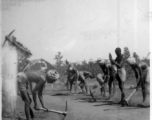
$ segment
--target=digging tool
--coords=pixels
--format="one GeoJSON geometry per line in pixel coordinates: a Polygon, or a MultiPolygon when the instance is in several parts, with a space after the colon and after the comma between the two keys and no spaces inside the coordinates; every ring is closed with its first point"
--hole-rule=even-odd
{"type": "Polygon", "coordinates": [[[96,102],[96,98],[94,97],[94,93],[95,93],[100,89],[105,86],[103,84],[102,86],[97,88],[96,90],[92,92],[91,88],[90,90],[90,94],[94,101],[96,102]]]}
{"type": "Polygon", "coordinates": [[[127,99],[124,100],[122,104],[122,107],[127,105],[128,106],[129,105],[128,102],[132,96],[137,90],[136,88],[127,98],[127,99]]]}
{"type": "Polygon", "coordinates": [[[7,40],[11,41],[7,38],[9,38],[15,30],[14,30],[7,36],[6,36],[5,40],[2,46],[2,48],[3,48],[7,40]]]}
{"type": "Polygon", "coordinates": [[[68,108],[67,105],[67,100],[66,103],[65,111],[59,111],[50,109],[46,110],[45,108],[39,108],[39,110],[42,110],[46,112],[51,112],[59,114],[62,114],[64,117],[62,120],[64,120],[65,117],[66,117],[68,108]]]}

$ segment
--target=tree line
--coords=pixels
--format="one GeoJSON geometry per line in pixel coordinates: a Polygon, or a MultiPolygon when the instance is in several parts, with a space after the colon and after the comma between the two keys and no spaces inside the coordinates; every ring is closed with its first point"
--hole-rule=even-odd
{"type": "MultiPolygon", "coordinates": [[[[81,64],[79,63],[73,63],[77,70],[82,71],[87,71],[93,73],[95,75],[99,74],[97,73],[102,73],[102,71],[98,64],[93,62],[93,61],[90,60],[88,63],[86,60],[83,60],[81,64]]],[[[63,60],[63,54],[62,56],[61,52],[58,52],[54,59],[55,59],[56,62],[54,66],[55,66],[57,71],[59,72],[60,76],[63,76],[65,72],[67,69],[67,67],[64,61],[63,60]]],[[[130,56],[130,53],[128,47],[124,47],[123,52],[126,55],[132,57],[134,57],[137,62],[143,61],[147,63],[150,67],[150,59],[146,58],[147,57],[140,59],[139,55],[135,52],[131,55],[133,56],[130,56]]],[[[127,80],[135,75],[134,74],[134,73],[130,66],[127,63],[125,67],[127,74],[127,80]]]]}

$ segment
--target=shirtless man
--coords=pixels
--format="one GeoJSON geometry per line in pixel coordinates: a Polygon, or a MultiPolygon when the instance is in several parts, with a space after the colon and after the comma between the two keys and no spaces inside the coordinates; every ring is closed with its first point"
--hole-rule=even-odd
{"type": "Polygon", "coordinates": [[[52,83],[54,82],[59,78],[53,79],[52,78],[52,74],[56,73],[56,71],[50,70],[46,73],[40,70],[41,71],[32,71],[20,72],[17,77],[18,87],[21,96],[23,101],[25,102],[25,106],[24,108],[26,116],[26,119],[29,120],[30,120],[30,115],[32,120],[34,117],[33,111],[32,110],[30,106],[31,102],[31,99],[28,92],[28,91],[30,87],[30,91],[31,90],[34,103],[34,108],[35,110],[39,110],[39,108],[37,103],[37,99],[36,95],[38,91],[38,96],[41,104],[43,108],[47,110],[47,109],[44,104],[43,99],[43,94],[42,96],[44,85],[45,87],[46,80],[48,83],[52,83]]]}
{"type": "Polygon", "coordinates": [[[130,65],[133,70],[135,74],[136,79],[136,83],[138,83],[140,79],[140,77],[142,73],[140,72],[142,72],[139,65],[135,60],[135,59],[130,57],[130,58],[127,59],[126,62],[129,66],[130,65]]]}
{"type": "Polygon", "coordinates": [[[72,87],[74,84],[75,92],[76,95],[77,84],[78,80],[78,75],[79,75],[78,71],[74,66],[71,62],[70,64],[70,61],[66,60],[66,65],[67,63],[68,67],[67,71],[66,71],[68,75],[67,78],[67,85],[69,82],[70,86],[70,93],[69,94],[73,93],[72,92],[72,87]]]}
{"type": "Polygon", "coordinates": [[[142,90],[143,99],[142,104],[139,104],[139,105],[147,107],[148,106],[149,106],[147,102],[148,102],[150,94],[150,69],[147,63],[140,61],[136,62],[134,58],[128,58],[126,61],[126,63],[130,65],[134,71],[135,73],[137,85],[136,89],[138,90],[141,86],[142,90]]]}
{"type": "Polygon", "coordinates": [[[128,59],[124,57],[127,57],[122,54],[121,53],[121,49],[120,48],[116,48],[115,50],[116,56],[117,56],[115,60],[112,59],[112,55],[110,54],[109,53],[109,58],[111,62],[111,64],[116,65],[117,69],[116,80],[117,78],[119,86],[121,93],[121,101],[119,103],[123,104],[123,102],[125,99],[124,87],[124,83],[126,79],[126,75],[125,64],[125,59],[128,59]]]}
{"type": "Polygon", "coordinates": [[[107,83],[106,85],[107,82],[105,82],[104,77],[104,73],[100,73],[96,75],[96,79],[100,85],[100,86],[104,86],[101,88],[100,87],[101,96],[102,94],[105,98],[106,94],[106,87],[107,83]]]}
{"type": "Polygon", "coordinates": [[[138,65],[141,71],[142,75],[140,77],[139,81],[137,85],[137,89],[136,87],[137,91],[141,85],[142,90],[143,100],[141,104],[140,105],[145,107],[149,107],[150,106],[148,102],[149,102],[150,98],[150,68],[147,63],[143,62],[139,62],[141,63],[138,63],[138,65]]]}
{"type": "Polygon", "coordinates": [[[86,79],[90,77],[91,79],[94,78],[95,78],[95,76],[89,72],[85,71],[79,71],[79,74],[78,81],[80,81],[79,85],[83,93],[84,91],[84,87],[86,91],[85,90],[86,94],[89,94],[89,92],[87,84],[86,79]]]}
{"type": "Polygon", "coordinates": [[[114,96],[115,90],[115,83],[114,81],[117,70],[116,66],[112,65],[111,66],[110,60],[102,59],[100,59],[96,61],[98,65],[99,65],[103,72],[103,74],[98,74],[96,77],[97,80],[101,86],[104,85],[103,89],[102,87],[101,89],[101,93],[104,92],[104,97],[105,95],[105,89],[107,82],[109,86],[109,96],[108,100],[109,99],[112,97],[111,93],[112,95],[112,89],[111,91],[112,84],[113,82],[113,94],[114,96]]]}
{"type": "Polygon", "coordinates": [[[27,66],[24,68],[23,72],[25,72],[31,70],[38,70],[39,69],[43,71],[44,73],[46,71],[48,67],[47,68],[47,64],[42,60],[44,59],[40,59],[40,60],[34,63],[28,62],[27,66]],[[32,66],[39,66],[38,68],[36,67],[36,68],[32,66]]]}

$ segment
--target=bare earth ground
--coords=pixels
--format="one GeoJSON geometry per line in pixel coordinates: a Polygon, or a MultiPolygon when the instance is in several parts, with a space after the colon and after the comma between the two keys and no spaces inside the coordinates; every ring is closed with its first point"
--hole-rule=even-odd
{"type": "MultiPolygon", "coordinates": [[[[97,102],[93,102],[93,101],[90,96],[85,96],[82,94],[71,95],[67,95],[67,91],[53,91],[50,86],[51,85],[47,85],[44,94],[44,101],[45,103],[47,108],[55,109],[56,110],[60,110],[64,111],[66,101],[68,101],[68,113],[65,119],[66,120],[150,120],[150,108],[143,108],[137,107],[137,104],[142,102],[142,97],[141,90],[138,90],[133,96],[130,100],[130,107],[120,107],[122,106],[116,103],[119,102],[120,98],[120,92],[118,88],[117,89],[116,93],[113,99],[109,100],[107,100],[103,97],[101,96],[99,92],[95,94],[98,97],[97,102]]],[[[43,120],[41,119],[48,120],[62,120],[63,116],[55,113],[51,113],[40,111],[34,111],[36,119],[34,120],[43,120]]],[[[17,106],[17,108],[18,114],[23,118],[21,119],[25,120],[24,108],[24,104],[20,97],[18,97],[17,106]]],[[[132,84],[132,82],[127,82],[126,85],[125,94],[126,92],[126,97],[134,90],[132,89],[128,89],[129,84],[132,84]]],[[[89,80],[88,83],[90,86],[97,82],[91,82],[93,81],[89,80]]],[[[3,118],[3,120],[10,120],[10,118],[3,118]]],[[[33,103],[32,106],[33,108],[33,103]]]]}

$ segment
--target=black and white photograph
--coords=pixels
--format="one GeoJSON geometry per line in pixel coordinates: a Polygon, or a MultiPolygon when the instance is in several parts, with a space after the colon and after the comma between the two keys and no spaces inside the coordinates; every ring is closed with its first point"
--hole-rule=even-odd
{"type": "Polygon", "coordinates": [[[1,18],[0,31],[1,40],[0,41],[1,48],[0,53],[0,62],[1,67],[0,71],[1,85],[1,119],[4,120],[150,120],[150,90],[150,83],[151,75],[150,64],[151,54],[150,45],[152,38],[152,0],[1,0],[0,13],[1,18]]]}

